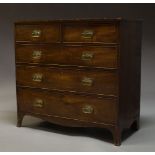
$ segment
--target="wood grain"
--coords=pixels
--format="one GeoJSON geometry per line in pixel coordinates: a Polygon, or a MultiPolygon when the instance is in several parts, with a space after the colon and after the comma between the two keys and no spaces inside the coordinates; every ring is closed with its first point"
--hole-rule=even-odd
{"type": "Polygon", "coordinates": [[[88,96],[81,96],[72,94],[72,93],[68,94],[52,92],[52,93],[45,91],[36,90],[30,89],[24,89],[18,88],[18,98],[20,103],[19,108],[22,111],[45,115],[50,115],[69,118],[72,119],[83,120],[89,122],[94,122],[115,123],[116,117],[116,106],[117,104],[116,99],[109,99],[99,98],[88,96]],[[84,113],[82,109],[82,108],[87,105],[92,106],[94,112],[90,113],[84,113]],[[34,103],[36,99],[41,99],[44,103],[43,107],[34,107],[33,104],[34,103]]]}
{"type": "Polygon", "coordinates": [[[98,24],[100,25],[94,24],[65,24],[64,28],[63,29],[63,41],[66,42],[83,42],[87,43],[89,42],[93,43],[96,42],[113,43],[117,43],[118,41],[118,33],[117,26],[114,24],[98,24]],[[86,30],[91,31],[93,31],[94,34],[92,38],[88,39],[82,37],[82,33],[86,30]]]}
{"type": "Polygon", "coordinates": [[[59,42],[60,40],[60,26],[58,24],[54,24],[52,25],[16,25],[16,30],[15,28],[16,34],[16,42],[45,42],[49,43],[54,42],[59,42]],[[38,30],[42,32],[41,33],[40,37],[32,37],[32,33],[34,30],[38,30]]]}
{"type": "Polygon", "coordinates": [[[16,45],[16,61],[17,63],[36,64],[36,63],[41,64],[50,64],[74,66],[82,66],[91,67],[110,68],[117,68],[117,64],[118,48],[117,46],[83,46],[79,45],[69,46],[61,45],[63,46],[55,45],[47,45],[41,44],[43,45],[16,45]],[[36,51],[41,51],[41,56],[38,58],[34,59],[33,56],[33,52],[35,52],[36,51]],[[92,55],[92,58],[87,57],[89,58],[83,59],[83,57],[82,56],[87,53],[92,55]]]}
{"type": "Polygon", "coordinates": [[[80,92],[109,95],[117,96],[118,94],[118,83],[117,78],[118,80],[117,72],[115,71],[106,71],[104,72],[100,70],[96,71],[96,70],[93,71],[81,69],[71,70],[73,69],[50,67],[52,68],[42,67],[22,66],[18,66],[17,69],[17,84],[20,85],[35,87],[40,88],[46,88],[60,90],[64,90],[80,92]],[[41,82],[36,82],[32,80],[32,78],[35,73],[38,73],[43,75],[42,80],[41,82]],[[92,80],[92,85],[90,86],[86,85],[81,81],[85,78],[91,78],[92,80]]]}
{"type": "Polygon", "coordinates": [[[120,18],[110,19],[104,18],[102,19],[87,19],[40,21],[31,21],[15,22],[15,37],[16,59],[17,105],[17,113],[18,119],[17,126],[21,126],[24,116],[29,115],[43,119],[43,120],[65,126],[84,127],[95,127],[106,128],[111,131],[115,145],[120,146],[123,129],[131,128],[136,131],[139,129],[140,115],[140,90],[141,44],[142,25],[140,20],[127,20],[120,18]],[[39,30],[42,34],[38,37],[32,37],[32,33],[34,30],[39,30]]]}

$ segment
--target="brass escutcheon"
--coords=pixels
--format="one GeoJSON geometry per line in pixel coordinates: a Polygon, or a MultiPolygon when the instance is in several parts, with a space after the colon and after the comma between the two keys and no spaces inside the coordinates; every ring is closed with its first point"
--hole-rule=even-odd
{"type": "Polygon", "coordinates": [[[81,56],[81,60],[86,61],[90,61],[93,57],[93,53],[94,52],[84,51],[81,56]]]}
{"type": "Polygon", "coordinates": [[[33,59],[40,59],[42,54],[42,51],[33,51],[32,56],[33,59]]]}
{"type": "Polygon", "coordinates": [[[88,86],[92,86],[93,82],[93,79],[92,78],[84,77],[81,82],[82,82],[83,85],[88,86]]]}
{"type": "Polygon", "coordinates": [[[42,108],[44,105],[44,103],[42,99],[35,99],[35,101],[33,103],[33,107],[42,108]]]}
{"type": "Polygon", "coordinates": [[[92,106],[90,105],[86,105],[82,107],[82,112],[86,114],[90,114],[93,113],[93,109],[94,110],[92,106]]]}
{"type": "Polygon", "coordinates": [[[41,36],[41,30],[33,30],[32,33],[32,37],[37,38],[41,36]]]}
{"type": "Polygon", "coordinates": [[[85,39],[91,39],[93,37],[94,33],[92,30],[85,30],[81,33],[81,37],[85,39]]]}
{"type": "Polygon", "coordinates": [[[32,80],[36,82],[42,82],[43,74],[39,73],[34,73],[32,76],[32,80]]]}

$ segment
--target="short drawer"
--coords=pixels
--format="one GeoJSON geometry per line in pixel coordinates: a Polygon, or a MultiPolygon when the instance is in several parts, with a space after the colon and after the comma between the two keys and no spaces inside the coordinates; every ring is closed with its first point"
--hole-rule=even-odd
{"type": "Polygon", "coordinates": [[[85,66],[96,67],[113,68],[117,68],[117,60],[118,50],[117,46],[108,47],[104,46],[65,46],[59,47],[61,46],[43,45],[16,45],[16,62],[19,63],[35,63],[48,64],[52,64],[76,66],[85,66]]]}
{"type": "Polygon", "coordinates": [[[89,42],[93,43],[97,42],[106,43],[117,43],[118,41],[118,32],[117,25],[115,24],[68,24],[68,25],[66,24],[63,29],[63,41],[66,42],[84,42],[88,43],[89,42]]]}
{"type": "Polygon", "coordinates": [[[17,69],[17,85],[21,85],[34,87],[41,88],[46,88],[59,90],[70,91],[80,92],[98,94],[113,95],[117,95],[118,91],[118,75],[116,71],[111,71],[93,70],[75,69],[73,70],[71,69],[51,67],[50,68],[44,67],[40,67],[22,66],[18,66],[17,69]]]}
{"type": "Polygon", "coordinates": [[[16,25],[15,29],[16,35],[15,33],[16,37],[16,42],[46,42],[59,42],[60,40],[60,28],[59,24],[53,24],[49,25],[16,25]]]}
{"type": "Polygon", "coordinates": [[[96,97],[89,96],[85,96],[77,95],[70,93],[68,94],[44,91],[33,89],[26,89],[18,88],[17,91],[17,96],[19,109],[20,111],[29,112],[34,114],[38,114],[52,116],[56,116],[64,118],[72,119],[90,122],[99,122],[114,123],[116,119],[116,107],[117,103],[116,99],[94,98],[96,97]]]}

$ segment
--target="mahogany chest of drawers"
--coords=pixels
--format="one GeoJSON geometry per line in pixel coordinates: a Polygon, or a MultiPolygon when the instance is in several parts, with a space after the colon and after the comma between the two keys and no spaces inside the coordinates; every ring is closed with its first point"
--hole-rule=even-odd
{"type": "Polygon", "coordinates": [[[130,21],[118,18],[116,19],[77,20],[63,20],[45,21],[19,22],[15,23],[15,40],[16,62],[16,75],[17,93],[18,121],[17,125],[21,126],[22,120],[25,115],[29,115],[37,117],[56,124],[74,127],[94,127],[105,128],[111,131],[113,135],[115,145],[120,145],[122,131],[127,128],[131,128],[136,130],[139,128],[140,106],[140,76],[141,54],[141,21],[130,21]]]}

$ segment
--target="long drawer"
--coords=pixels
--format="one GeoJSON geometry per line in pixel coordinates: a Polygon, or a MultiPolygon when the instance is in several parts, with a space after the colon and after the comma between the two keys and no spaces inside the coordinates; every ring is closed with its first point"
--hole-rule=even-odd
{"type": "Polygon", "coordinates": [[[117,95],[118,93],[118,76],[117,71],[111,71],[95,70],[75,69],[73,70],[68,68],[44,67],[21,66],[17,66],[17,72],[16,70],[17,80],[17,85],[21,85],[34,87],[41,88],[47,88],[51,89],[62,90],[80,92],[109,95],[117,95]]]}
{"type": "Polygon", "coordinates": [[[48,45],[43,45],[45,44],[39,45],[18,45],[20,44],[16,45],[16,62],[19,63],[30,63],[49,64],[67,65],[74,66],[85,66],[96,67],[113,68],[117,68],[117,63],[118,47],[116,46],[81,46],[83,45],[75,46],[77,45],[72,46],[68,46],[48,45]]]}
{"type": "Polygon", "coordinates": [[[116,119],[116,107],[117,103],[116,99],[95,98],[91,96],[85,96],[77,95],[70,93],[65,94],[53,92],[44,91],[40,90],[26,89],[19,88],[17,89],[18,97],[18,104],[20,111],[30,112],[31,113],[36,114],[57,116],[65,118],[67,118],[85,121],[90,122],[99,122],[110,123],[114,123],[116,119]]]}

